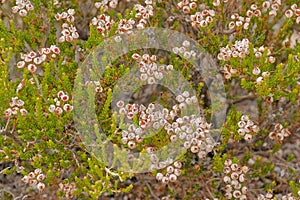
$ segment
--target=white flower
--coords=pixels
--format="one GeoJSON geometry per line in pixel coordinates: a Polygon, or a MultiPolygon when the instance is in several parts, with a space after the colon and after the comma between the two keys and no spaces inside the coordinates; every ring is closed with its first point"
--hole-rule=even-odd
{"type": "Polygon", "coordinates": [[[45,184],[40,182],[37,184],[37,187],[39,191],[43,191],[45,188],[45,184]]]}
{"type": "Polygon", "coordinates": [[[285,11],[285,15],[287,18],[291,18],[293,15],[293,11],[289,9],[285,11]]]}
{"type": "Polygon", "coordinates": [[[235,27],[235,22],[231,21],[233,22],[230,22],[228,26],[229,26],[229,29],[234,29],[235,27]]]}
{"type": "Polygon", "coordinates": [[[18,12],[20,8],[17,6],[13,6],[12,9],[12,13],[17,13],[18,12]]]}
{"type": "Polygon", "coordinates": [[[213,0],[213,6],[219,6],[220,4],[220,0],[213,0]]]}
{"type": "Polygon", "coordinates": [[[61,115],[63,111],[63,109],[59,107],[56,107],[55,112],[57,115],[61,115]]]}
{"type": "Polygon", "coordinates": [[[259,68],[256,66],[255,66],[252,71],[253,74],[255,75],[259,75],[261,71],[260,68],[259,68]]]}
{"type": "Polygon", "coordinates": [[[24,116],[28,114],[28,111],[26,109],[22,108],[20,110],[21,115],[24,116]]]}
{"type": "Polygon", "coordinates": [[[114,38],[116,42],[121,42],[122,40],[123,39],[119,36],[117,36],[114,38]]]}
{"type": "Polygon", "coordinates": [[[68,11],[67,11],[69,15],[74,15],[75,14],[75,10],[73,9],[68,9],[68,11]]]}
{"type": "Polygon", "coordinates": [[[277,14],[276,10],[271,10],[269,13],[269,15],[273,17],[277,15],[277,14]]]}
{"type": "Polygon", "coordinates": [[[23,68],[25,65],[25,61],[19,61],[17,64],[18,69],[19,68],[23,68]]]}
{"type": "Polygon", "coordinates": [[[28,12],[24,9],[22,9],[19,11],[19,15],[22,17],[27,16],[28,12]]]}
{"type": "Polygon", "coordinates": [[[177,180],[177,176],[175,174],[171,174],[169,177],[170,182],[175,182],[177,180]]]}
{"type": "Polygon", "coordinates": [[[65,104],[63,107],[63,109],[67,112],[69,112],[73,110],[73,106],[72,106],[69,104],[65,104]]]}
{"type": "Polygon", "coordinates": [[[186,40],[181,44],[185,47],[189,47],[190,46],[190,42],[187,40],[186,40]]]}
{"type": "Polygon", "coordinates": [[[156,179],[159,181],[161,181],[163,178],[165,176],[161,173],[157,173],[156,175],[156,179]]]}
{"type": "Polygon", "coordinates": [[[27,11],[31,11],[34,10],[34,6],[30,3],[25,5],[27,6],[26,7],[27,11]]]}
{"type": "Polygon", "coordinates": [[[42,181],[45,179],[45,175],[43,174],[39,174],[37,177],[37,181],[41,182],[42,181]]]}
{"type": "Polygon", "coordinates": [[[54,112],[56,107],[54,106],[56,105],[51,104],[53,105],[50,105],[48,109],[49,111],[50,112],[54,112]]]}
{"type": "Polygon", "coordinates": [[[263,81],[263,77],[258,77],[256,80],[257,85],[258,84],[262,82],[263,81]]]}
{"type": "Polygon", "coordinates": [[[36,72],[37,68],[36,65],[33,64],[29,64],[27,68],[29,68],[27,69],[33,73],[36,72]]]}

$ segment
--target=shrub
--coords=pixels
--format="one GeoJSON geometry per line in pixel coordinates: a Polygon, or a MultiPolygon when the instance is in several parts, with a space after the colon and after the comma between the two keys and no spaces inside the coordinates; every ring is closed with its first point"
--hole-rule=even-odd
{"type": "Polygon", "coordinates": [[[216,0],[196,1],[192,0],[172,1],[158,0],[132,1],[105,0],[94,2],[90,0],[73,1],[1,0],[0,41],[0,85],[1,114],[0,127],[0,156],[2,171],[3,198],[26,198],[58,197],[69,199],[97,199],[126,196],[135,199],[300,199],[299,136],[300,128],[300,52],[300,6],[298,1],[290,0],[283,2],[279,0],[253,1],[216,0]],[[15,193],[4,180],[10,178],[20,186],[15,193]]]}

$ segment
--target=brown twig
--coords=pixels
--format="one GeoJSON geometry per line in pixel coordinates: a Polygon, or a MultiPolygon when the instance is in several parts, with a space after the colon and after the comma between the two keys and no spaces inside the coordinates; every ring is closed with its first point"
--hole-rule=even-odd
{"type": "Polygon", "coordinates": [[[149,183],[147,182],[145,182],[146,185],[149,190],[150,193],[154,199],[159,200],[161,199],[153,192],[153,191],[149,183]]]}
{"type": "Polygon", "coordinates": [[[9,137],[13,140],[20,146],[22,146],[22,142],[13,134],[15,129],[16,124],[16,120],[13,124],[13,127],[11,131],[8,131],[8,128],[11,118],[9,117],[6,123],[4,130],[1,132],[5,134],[4,135],[9,137]]]}

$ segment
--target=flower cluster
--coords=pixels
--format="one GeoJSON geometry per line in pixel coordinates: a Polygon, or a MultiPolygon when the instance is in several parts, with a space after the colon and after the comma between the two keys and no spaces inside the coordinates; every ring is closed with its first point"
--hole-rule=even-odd
{"type": "Polygon", "coordinates": [[[125,114],[129,120],[133,119],[134,115],[138,114],[141,110],[144,110],[143,105],[139,106],[138,104],[127,104],[125,107],[125,103],[121,100],[116,103],[118,104],[116,104],[119,109],[119,114],[125,114]],[[140,107],[142,108],[139,108],[140,107]]]}
{"type": "Polygon", "coordinates": [[[118,25],[117,33],[118,32],[120,34],[126,34],[124,33],[130,34],[132,33],[132,29],[133,29],[135,24],[135,20],[134,20],[131,18],[127,20],[125,19],[121,19],[118,25]]]}
{"type": "Polygon", "coordinates": [[[282,143],[282,141],[283,141],[285,137],[287,137],[291,135],[291,133],[287,128],[283,128],[283,126],[279,123],[274,126],[274,131],[270,132],[269,134],[269,138],[273,140],[275,140],[280,143],[282,143]]]}
{"type": "Polygon", "coordinates": [[[174,182],[178,179],[176,178],[181,175],[181,171],[182,163],[179,161],[175,161],[174,163],[166,167],[166,172],[165,174],[161,173],[160,172],[156,174],[156,178],[158,181],[162,181],[162,183],[165,183],[174,182]]]}
{"type": "Polygon", "coordinates": [[[171,65],[166,65],[168,66],[162,65],[158,66],[156,62],[156,60],[157,60],[155,55],[150,56],[149,54],[143,54],[142,56],[136,53],[132,55],[132,57],[135,61],[136,60],[140,68],[139,69],[140,73],[141,72],[140,76],[140,80],[145,81],[147,81],[148,84],[155,84],[156,82],[157,81],[162,79],[167,72],[173,70],[173,66],[171,65]]]}
{"type": "Polygon", "coordinates": [[[265,48],[264,46],[260,46],[259,48],[253,48],[255,57],[257,58],[261,58],[262,54],[263,56],[264,51],[267,51],[267,55],[268,57],[266,61],[267,62],[271,63],[271,64],[275,62],[275,57],[271,56],[271,52],[269,48],[265,48]]]}
{"type": "Polygon", "coordinates": [[[273,195],[272,193],[267,193],[266,195],[262,194],[259,194],[257,198],[257,200],[274,200],[273,195]]]}
{"type": "Polygon", "coordinates": [[[127,144],[128,146],[128,148],[133,149],[135,148],[137,143],[139,143],[143,141],[142,134],[143,134],[143,130],[139,127],[134,126],[134,124],[130,124],[128,130],[123,130],[122,133],[122,138],[121,140],[123,144],[127,144]]]}
{"type": "Polygon", "coordinates": [[[73,9],[68,9],[68,11],[66,12],[58,13],[55,15],[55,19],[58,21],[62,20],[66,22],[62,24],[62,29],[61,34],[63,35],[59,38],[59,42],[66,42],[64,41],[70,42],[74,40],[79,38],[79,35],[76,28],[73,24],[75,19],[74,14],[75,14],[75,10],[73,9]]]}
{"type": "Polygon", "coordinates": [[[117,106],[119,109],[119,113],[122,114],[126,115],[129,120],[133,119],[134,115],[137,115],[139,119],[139,125],[141,129],[133,127],[132,128],[130,124],[128,131],[125,131],[123,138],[125,137],[125,140],[130,140],[128,132],[133,132],[137,135],[141,136],[142,133],[139,131],[143,131],[146,129],[153,129],[157,130],[161,127],[164,126],[168,119],[169,120],[174,119],[175,115],[175,113],[171,111],[170,114],[168,109],[164,108],[162,109],[158,109],[158,105],[157,107],[154,103],[150,103],[146,108],[144,105],[132,104],[127,104],[125,107],[123,101],[119,101],[117,102],[117,106]]]}
{"type": "Polygon", "coordinates": [[[227,3],[229,1],[227,0],[221,0],[222,1],[219,0],[213,0],[213,6],[217,6],[216,7],[220,5],[221,5],[221,1],[224,3],[227,3]]]}
{"type": "Polygon", "coordinates": [[[183,93],[176,96],[176,100],[180,103],[179,104],[174,106],[173,109],[176,110],[179,108],[179,109],[183,109],[187,107],[187,105],[191,105],[191,104],[195,105],[197,102],[197,97],[195,96],[190,96],[190,93],[188,91],[184,91],[183,93]]]}
{"type": "MultiPolygon", "coordinates": [[[[145,2],[146,6],[142,6],[141,4],[135,4],[135,8],[136,12],[135,17],[137,21],[131,18],[127,19],[122,19],[118,22],[117,33],[122,34],[131,34],[133,29],[136,27],[137,29],[141,29],[145,28],[148,19],[154,14],[153,11],[152,0],[145,0],[145,2]]],[[[96,18],[92,18],[92,24],[97,27],[98,32],[102,34],[106,31],[106,32],[111,29],[112,25],[115,22],[110,17],[103,14],[102,14],[96,18]]],[[[109,4],[107,0],[104,0],[100,3],[95,3],[96,7],[103,7],[107,9],[108,8],[107,4],[111,5],[111,3],[116,6],[118,2],[119,1],[110,1],[109,4]]],[[[117,36],[115,38],[117,42],[121,41],[121,37],[117,36]]]]}
{"type": "Polygon", "coordinates": [[[225,195],[224,195],[226,199],[230,199],[234,198],[235,199],[246,200],[247,198],[246,193],[247,195],[248,189],[245,185],[247,181],[246,175],[249,170],[250,169],[246,166],[241,166],[237,164],[232,162],[232,160],[228,159],[224,162],[224,167],[223,172],[225,175],[223,178],[223,180],[226,185],[223,189],[225,191],[225,195]]]}
{"type": "MultiPolygon", "coordinates": [[[[193,11],[196,10],[197,10],[198,6],[197,4],[197,0],[181,0],[181,1],[177,3],[177,9],[181,10],[183,13],[189,15],[184,19],[188,22],[190,22],[193,27],[205,27],[209,25],[209,24],[213,22],[213,19],[215,15],[215,11],[211,9],[204,9],[206,8],[202,6],[200,10],[196,12],[193,11]],[[190,14],[193,13],[195,14],[190,14]]],[[[228,1],[224,0],[224,3],[228,1]]],[[[219,0],[217,3],[220,4],[219,0]]]]}
{"type": "MultiPolygon", "coordinates": [[[[295,200],[299,199],[295,197],[292,193],[288,193],[288,194],[283,196],[282,199],[283,200],[295,200]]],[[[298,195],[300,193],[298,190],[298,195]]]]}
{"type": "Polygon", "coordinates": [[[34,171],[29,173],[29,174],[24,176],[22,179],[22,181],[26,183],[27,184],[28,184],[33,187],[33,186],[37,186],[36,187],[39,191],[43,191],[45,188],[45,184],[41,182],[45,179],[46,176],[43,174],[41,169],[35,169],[34,171]]]}
{"type": "Polygon", "coordinates": [[[200,117],[196,117],[193,115],[189,116],[186,116],[177,118],[176,121],[166,127],[167,132],[170,136],[170,140],[173,142],[179,139],[183,140],[184,141],[183,146],[184,148],[188,150],[188,149],[193,153],[197,154],[197,155],[200,159],[204,159],[208,153],[212,151],[214,146],[215,146],[215,142],[211,136],[210,135],[210,124],[207,123],[204,118],[200,117]]]}
{"type": "Polygon", "coordinates": [[[21,53],[21,57],[22,61],[19,61],[17,64],[17,68],[22,68],[27,67],[27,68],[30,72],[35,73],[37,69],[37,66],[41,65],[44,62],[48,59],[52,58],[56,58],[56,56],[60,54],[60,49],[56,46],[55,45],[51,45],[50,48],[42,48],[38,50],[38,53],[32,51],[27,54],[25,54],[21,53]]]}
{"type": "Polygon", "coordinates": [[[34,10],[34,6],[33,5],[30,1],[31,0],[16,0],[16,6],[14,6],[12,7],[12,11],[13,13],[17,13],[22,17],[27,16],[28,12],[34,10]]]}
{"type": "Polygon", "coordinates": [[[59,183],[59,189],[64,193],[66,198],[68,199],[72,199],[73,197],[73,193],[77,188],[76,189],[76,185],[73,181],[72,183],[59,183]]]}
{"type": "MultiPolygon", "coordinates": [[[[249,41],[248,39],[244,39],[240,41],[236,41],[232,47],[231,48],[228,44],[226,47],[222,47],[220,48],[220,52],[217,56],[218,60],[229,61],[231,57],[234,58],[243,58],[250,53],[249,45],[249,41]]],[[[260,46],[259,48],[253,48],[254,55],[257,59],[261,58],[264,52],[267,51],[267,56],[268,56],[265,61],[265,62],[273,64],[276,60],[275,57],[271,56],[271,52],[269,48],[265,48],[264,46],[260,46]]],[[[226,63],[223,68],[224,77],[229,80],[233,75],[237,74],[238,70],[233,68],[228,64],[226,63]]],[[[260,83],[266,77],[270,75],[270,73],[268,72],[263,72],[261,76],[257,78],[256,83],[260,83]]],[[[261,70],[256,66],[255,65],[251,73],[257,76],[261,73],[261,70]]]]}
{"type": "Polygon", "coordinates": [[[228,64],[225,64],[223,68],[223,71],[225,79],[230,79],[232,75],[233,75],[237,74],[238,70],[233,68],[228,64]]]}
{"type": "Polygon", "coordinates": [[[135,17],[138,21],[137,26],[136,24],[137,29],[144,29],[147,23],[147,21],[152,15],[153,17],[153,11],[152,0],[145,0],[146,7],[139,4],[135,4],[134,7],[137,13],[136,13],[135,17]]]}
{"type": "Polygon", "coordinates": [[[85,86],[88,86],[90,84],[94,84],[96,86],[94,91],[97,93],[99,93],[103,92],[103,90],[102,86],[101,86],[99,81],[86,81],[85,84],[85,86]]]}
{"type": "Polygon", "coordinates": [[[300,24],[300,8],[297,8],[297,4],[294,4],[290,7],[292,8],[285,11],[285,16],[288,18],[292,18],[294,15],[296,18],[295,22],[298,24],[300,24]]]}
{"type": "Polygon", "coordinates": [[[7,117],[11,117],[13,115],[17,115],[19,110],[19,112],[20,112],[22,116],[27,115],[28,111],[24,108],[23,109],[24,105],[24,101],[23,101],[17,97],[12,97],[12,98],[9,105],[10,105],[10,108],[6,109],[4,112],[5,116],[7,117]]]}
{"type": "Polygon", "coordinates": [[[58,1],[60,0],[53,0],[53,5],[57,8],[59,8],[61,6],[61,2],[58,1]]]}
{"type": "Polygon", "coordinates": [[[256,125],[255,125],[253,121],[249,119],[250,118],[246,115],[242,115],[241,118],[241,119],[238,123],[238,128],[239,126],[238,133],[239,135],[243,136],[246,141],[248,141],[248,142],[252,140],[252,134],[250,133],[258,133],[259,129],[260,128],[256,125]]]}
{"type": "Polygon", "coordinates": [[[190,50],[191,45],[189,41],[185,40],[184,42],[183,40],[182,46],[179,47],[175,47],[171,50],[176,54],[182,54],[185,59],[195,58],[197,54],[194,50],[190,50]]]}
{"type": "MultiPolygon", "coordinates": [[[[265,194],[267,195],[259,194],[257,198],[259,200],[276,200],[277,198],[272,195],[274,194],[270,193],[265,194]]],[[[291,193],[288,194],[283,196],[282,196],[281,200],[297,200],[297,198],[291,193]]]]}
{"type": "Polygon", "coordinates": [[[151,130],[151,129],[156,131],[160,128],[165,126],[168,124],[168,120],[173,120],[177,114],[173,111],[169,112],[169,110],[165,108],[160,109],[154,103],[150,103],[146,108],[144,105],[133,104],[129,104],[125,105],[123,101],[118,101],[117,106],[119,109],[119,114],[123,114],[127,116],[127,119],[133,119],[134,115],[138,116],[138,120],[139,127],[137,127],[132,124],[130,124],[127,130],[122,130],[122,138],[121,140],[123,144],[127,144],[130,149],[134,149],[137,143],[143,142],[143,136],[146,130],[151,130]]]}
{"type": "Polygon", "coordinates": [[[95,2],[95,4],[94,4],[97,9],[101,9],[100,8],[104,10],[105,11],[107,11],[109,7],[114,9],[116,8],[118,4],[118,0],[103,0],[100,2],[95,2]]]}
{"type": "Polygon", "coordinates": [[[146,107],[142,105],[134,104],[129,104],[125,105],[123,101],[118,101],[117,106],[119,109],[119,114],[123,114],[127,116],[127,119],[133,119],[136,114],[138,118],[139,127],[135,127],[132,123],[127,130],[123,130],[122,135],[122,143],[127,144],[130,149],[136,148],[136,143],[142,142],[145,130],[152,129],[157,130],[162,126],[169,136],[172,143],[179,139],[183,141],[184,148],[191,150],[192,153],[196,153],[200,159],[204,159],[208,153],[212,151],[215,144],[214,140],[210,135],[210,124],[207,123],[204,118],[193,115],[180,117],[178,115],[180,110],[182,111],[190,105],[194,105],[198,102],[196,96],[191,96],[188,91],[184,91],[183,93],[176,96],[176,100],[178,103],[173,106],[171,111],[165,108],[157,109],[155,104],[151,103],[146,107]],[[174,120],[177,115],[176,121],[174,120]]]}
{"type": "Polygon", "coordinates": [[[57,94],[58,98],[54,98],[55,105],[53,104],[50,105],[48,109],[50,111],[48,112],[53,112],[57,115],[61,115],[63,112],[64,111],[69,112],[73,110],[73,106],[67,103],[61,103],[61,101],[63,102],[67,102],[69,100],[69,96],[62,91],[59,91],[57,94]]]}
{"type": "Polygon", "coordinates": [[[255,16],[256,17],[260,17],[262,13],[261,12],[256,4],[252,4],[249,10],[247,10],[246,15],[248,17],[241,16],[237,13],[232,14],[231,17],[231,19],[234,21],[229,22],[229,29],[234,29],[236,27],[241,27],[241,26],[246,30],[248,29],[250,24],[251,18],[255,16]]]}
{"type": "Polygon", "coordinates": [[[281,0],[270,0],[272,1],[267,0],[262,3],[262,12],[268,12],[269,16],[272,16],[273,17],[277,15],[277,13],[281,6],[281,0]]]}
{"type": "Polygon", "coordinates": [[[204,9],[204,10],[200,12],[196,12],[196,13],[190,16],[191,24],[194,27],[205,27],[209,25],[209,24],[213,22],[213,18],[215,15],[215,11],[210,9],[204,9]]]}
{"type": "Polygon", "coordinates": [[[177,8],[181,10],[186,14],[189,14],[191,10],[196,9],[197,7],[197,0],[183,0],[177,3],[177,8]]]}
{"type": "Polygon", "coordinates": [[[218,57],[219,61],[220,60],[228,61],[231,57],[235,58],[240,57],[238,58],[243,58],[250,53],[249,46],[249,41],[248,39],[244,39],[240,41],[235,41],[235,42],[231,48],[228,44],[226,47],[221,47],[220,52],[217,57],[218,57]]]}
{"type": "MultiPolygon", "coordinates": [[[[256,83],[259,84],[263,82],[265,78],[270,76],[270,74],[267,70],[266,72],[262,72],[262,75],[260,76],[256,79],[256,83]]],[[[254,70],[253,68],[254,72],[259,74],[260,70],[259,68],[254,68],[254,70]],[[257,70],[257,72],[254,71],[257,70]]]]}
{"type": "Polygon", "coordinates": [[[112,27],[112,23],[113,25],[114,21],[110,16],[103,14],[100,15],[96,17],[98,18],[94,17],[91,22],[92,24],[92,25],[96,26],[98,33],[102,34],[104,37],[106,32],[107,33],[112,27]]]}

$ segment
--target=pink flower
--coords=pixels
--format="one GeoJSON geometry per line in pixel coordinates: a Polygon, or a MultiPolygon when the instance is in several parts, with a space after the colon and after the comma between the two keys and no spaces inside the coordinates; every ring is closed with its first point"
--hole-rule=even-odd
{"type": "Polygon", "coordinates": [[[17,13],[18,12],[20,8],[17,6],[13,6],[12,9],[12,13],[17,13]]]}
{"type": "Polygon", "coordinates": [[[24,9],[22,9],[19,11],[19,15],[22,17],[27,16],[28,12],[24,9]]]}
{"type": "Polygon", "coordinates": [[[59,91],[57,94],[58,97],[61,97],[65,94],[64,93],[63,91],[59,91]]]}
{"type": "Polygon", "coordinates": [[[20,108],[20,112],[22,116],[24,116],[28,114],[28,111],[26,109],[22,108],[21,110],[20,108]]]}
{"type": "Polygon", "coordinates": [[[11,116],[12,115],[12,111],[11,108],[8,108],[8,109],[4,111],[4,115],[7,117],[11,116]]]}
{"type": "Polygon", "coordinates": [[[289,9],[285,11],[285,15],[287,18],[291,18],[293,15],[293,11],[289,9]]]}
{"type": "Polygon", "coordinates": [[[58,21],[62,19],[62,17],[60,13],[56,13],[55,15],[55,19],[58,21]]]}
{"type": "Polygon", "coordinates": [[[74,22],[75,19],[74,16],[70,15],[68,16],[67,17],[67,22],[71,23],[74,22]]]}
{"type": "Polygon", "coordinates": [[[25,65],[25,61],[19,61],[17,64],[17,68],[23,68],[25,65]]]}
{"type": "Polygon", "coordinates": [[[37,57],[33,59],[33,62],[38,65],[42,63],[42,59],[41,61],[40,57],[37,57]]]}
{"type": "Polygon", "coordinates": [[[73,9],[68,9],[67,13],[72,16],[73,15],[75,14],[75,10],[73,9]]]}
{"type": "Polygon", "coordinates": [[[69,96],[67,95],[63,95],[62,97],[61,95],[61,100],[64,101],[64,102],[69,100],[69,96]]]}
{"type": "Polygon", "coordinates": [[[42,50],[45,55],[46,53],[46,55],[50,53],[51,52],[50,48],[43,48],[43,50],[42,50]]]}
{"type": "Polygon", "coordinates": [[[50,49],[53,53],[58,54],[60,53],[60,49],[56,46],[55,45],[52,45],[51,44],[50,49]]]}
{"type": "Polygon", "coordinates": [[[63,107],[63,109],[67,112],[69,112],[73,110],[73,106],[72,106],[69,104],[65,104],[63,107]]]}
{"type": "Polygon", "coordinates": [[[29,64],[27,68],[29,68],[27,69],[33,73],[36,72],[37,68],[36,65],[33,64],[29,64]]]}
{"type": "Polygon", "coordinates": [[[27,6],[26,7],[27,11],[31,11],[34,10],[34,6],[30,3],[25,5],[27,6]]]}
{"type": "Polygon", "coordinates": [[[117,105],[118,108],[120,108],[124,107],[124,101],[120,100],[121,101],[118,101],[116,105],[117,105]]]}
{"type": "Polygon", "coordinates": [[[45,184],[40,182],[37,184],[37,187],[40,192],[44,190],[45,188],[45,184]]]}
{"type": "Polygon", "coordinates": [[[51,112],[54,112],[56,108],[55,105],[51,104],[53,105],[50,105],[48,109],[50,113],[51,112]]]}
{"type": "Polygon", "coordinates": [[[68,15],[66,12],[62,12],[61,14],[61,18],[64,19],[66,19],[68,15]]]}
{"type": "Polygon", "coordinates": [[[32,60],[33,59],[28,56],[26,54],[24,57],[24,61],[27,62],[31,62],[32,60]]]}
{"type": "Polygon", "coordinates": [[[56,107],[55,112],[57,115],[61,115],[63,111],[63,109],[59,107],[56,107]]]}

